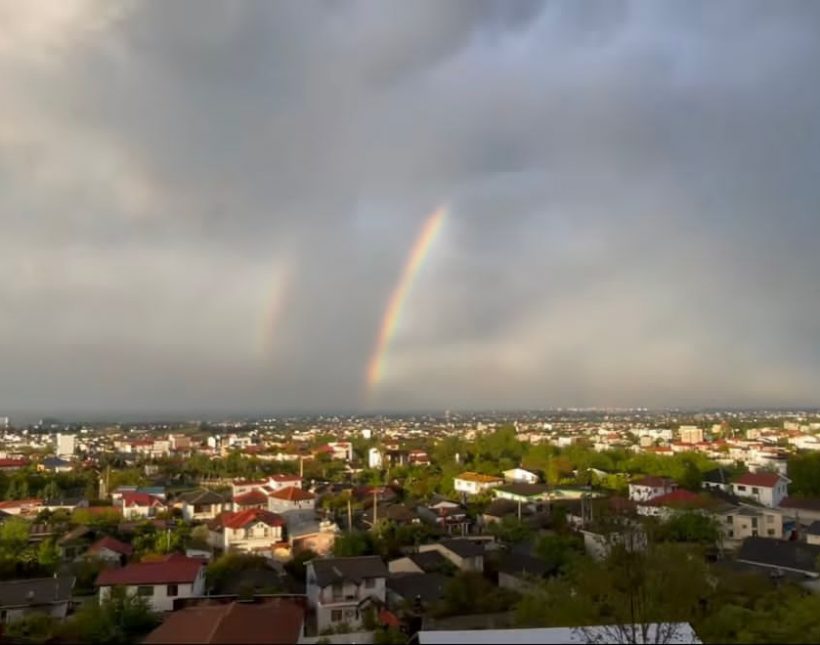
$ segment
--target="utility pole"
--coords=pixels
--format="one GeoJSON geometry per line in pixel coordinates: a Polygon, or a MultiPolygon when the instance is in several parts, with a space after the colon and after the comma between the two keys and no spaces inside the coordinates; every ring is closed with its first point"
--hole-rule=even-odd
{"type": "Polygon", "coordinates": [[[378,494],[378,489],[374,487],[373,496],[373,529],[375,530],[377,524],[378,518],[377,502],[378,494]]]}
{"type": "Polygon", "coordinates": [[[304,457],[300,455],[299,460],[299,474],[301,480],[304,476],[304,457]]]}
{"type": "Polygon", "coordinates": [[[348,508],[348,533],[352,532],[352,501],[349,497],[347,506],[348,508]]]}

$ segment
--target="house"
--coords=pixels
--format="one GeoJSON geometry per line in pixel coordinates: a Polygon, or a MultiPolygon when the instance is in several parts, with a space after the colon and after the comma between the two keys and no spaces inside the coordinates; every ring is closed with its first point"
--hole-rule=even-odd
{"type": "Polygon", "coordinates": [[[331,459],[335,459],[347,461],[351,461],[353,457],[353,450],[352,443],[348,442],[332,442],[320,447],[316,451],[316,453],[329,455],[331,459]]]}
{"type": "Polygon", "coordinates": [[[464,472],[454,478],[454,487],[455,491],[471,495],[476,495],[484,492],[503,484],[504,480],[499,477],[481,474],[473,472],[464,472]]]}
{"type": "Polygon", "coordinates": [[[451,571],[454,567],[453,563],[449,560],[437,550],[429,550],[424,552],[413,553],[401,558],[391,560],[388,564],[388,569],[391,575],[396,574],[415,574],[451,571]]]}
{"type": "Polygon", "coordinates": [[[535,504],[548,498],[549,492],[549,488],[546,484],[530,483],[512,483],[496,487],[493,491],[493,493],[497,499],[504,499],[523,504],[535,504]]]}
{"type": "Polygon", "coordinates": [[[452,579],[442,573],[432,572],[430,573],[418,573],[391,575],[387,580],[387,605],[394,610],[398,610],[404,607],[425,608],[443,599],[447,586],[452,579]]]}
{"type": "Polygon", "coordinates": [[[85,557],[104,561],[110,564],[124,565],[133,553],[133,547],[110,536],[104,536],[89,547],[85,553],[85,557]]]}
{"type": "Polygon", "coordinates": [[[66,617],[71,601],[71,597],[75,581],[74,576],[56,576],[52,577],[0,581],[0,622],[5,624],[14,622],[32,614],[45,614],[60,620],[66,617]]]}
{"type": "Polygon", "coordinates": [[[291,547],[291,553],[295,555],[308,549],[321,556],[329,554],[332,550],[339,528],[333,521],[314,521],[288,525],[288,537],[291,547]]]}
{"type": "Polygon", "coordinates": [[[416,512],[421,520],[428,524],[435,526],[450,535],[459,535],[464,536],[469,532],[470,526],[470,520],[465,509],[461,504],[447,500],[438,500],[428,506],[417,506],[416,512]]]}
{"type": "Polygon", "coordinates": [[[147,644],[209,644],[242,643],[260,645],[301,642],[304,635],[305,609],[299,598],[257,597],[250,601],[239,601],[234,598],[204,598],[178,602],[186,605],[169,614],[162,624],[140,642],[147,644]]]}
{"type": "Polygon", "coordinates": [[[629,484],[629,500],[637,502],[643,502],[670,493],[676,489],[677,485],[673,480],[663,477],[647,476],[629,484]]]}
{"type": "Polygon", "coordinates": [[[721,491],[727,493],[731,493],[732,491],[731,480],[732,478],[729,472],[721,468],[717,468],[706,472],[703,474],[702,483],[703,488],[713,491],[721,491]]]}
{"type": "Polygon", "coordinates": [[[490,503],[485,509],[481,517],[483,524],[488,526],[494,523],[501,522],[508,517],[518,519],[519,513],[522,519],[532,515],[533,509],[526,505],[504,498],[497,498],[490,503]]]}
{"type": "Polygon", "coordinates": [[[268,486],[269,480],[234,480],[231,485],[231,494],[234,502],[238,496],[242,496],[253,491],[259,491],[268,486]]]}
{"type": "Polygon", "coordinates": [[[268,478],[267,487],[275,491],[280,489],[292,487],[298,488],[302,488],[302,478],[298,475],[278,474],[276,475],[272,475],[268,478]]]}
{"type": "Polygon", "coordinates": [[[73,469],[71,462],[56,456],[46,457],[37,468],[40,471],[56,473],[69,472],[73,469]]]}
{"type": "Polygon", "coordinates": [[[279,514],[289,521],[303,519],[311,519],[315,516],[316,496],[313,494],[298,487],[292,486],[280,488],[268,494],[268,510],[279,514]]]}
{"type": "Polygon", "coordinates": [[[736,478],[732,483],[732,492],[739,497],[750,497],[759,503],[771,508],[777,507],[788,495],[788,480],[780,474],[768,472],[760,472],[756,473],[746,473],[736,478]]]}
{"type": "Polygon", "coordinates": [[[361,609],[374,600],[383,604],[386,600],[386,579],[389,571],[379,556],[362,556],[358,557],[315,559],[307,562],[306,590],[309,606],[315,611],[318,632],[344,624],[351,628],[357,628],[362,622],[361,609]]]}
{"type": "Polygon", "coordinates": [[[286,522],[283,517],[267,510],[254,508],[236,512],[224,512],[209,523],[209,541],[213,547],[226,551],[230,550],[246,552],[268,552],[272,554],[277,545],[281,545],[286,542],[284,527],[286,522]]]}
{"type": "Polygon", "coordinates": [[[747,505],[729,505],[714,514],[722,533],[725,542],[738,542],[750,537],[760,536],[779,539],[783,538],[783,523],[781,514],[777,510],[747,505]]]}
{"type": "Polygon", "coordinates": [[[269,504],[267,494],[258,489],[255,489],[248,492],[233,497],[233,511],[239,511],[253,509],[267,509],[269,504]]]}
{"type": "Polygon", "coordinates": [[[540,478],[536,473],[517,467],[503,472],[504,481],[511,483],[518,483],[535,484],[539,483],[540,478]]]}
{"type": "Polygon", "coordinates": [[[520,592],[533,587],[535,582],[546,577],[556,570],[549,567],[542,559],[521,553],[511,552],[502,555],[498,563],[498,586],[520,592]]]}
{"type": "Polygon", "coordinates": [[[775,574],[785,572],[802,574],[806,579],[806,586],[815,591],[820,590],[820,571],[818,567],[818,559],[820,555],[820,546],[793,541],[789,541],[760,537],[751,537],[744,540],[736,557],[737,561],[769,570],[775,574]]]}
{"type": "Polygon", "coordinates": [[[43,499],[42,510],[47,510],[52,512],[62,510],[72,512],[79,508],[87,508],[89,504],[88,500],[83,497],[64,497],[60,498],[43,499]]]}
{"type": "Polygon", "coordinates": [[[22,516],[32,516],[37,515],[42,509],[44,500],[36,498],[29,498],[20,500],[8,500],[0,502],[0,511],[4,512],[9,515],[22,516]]]}
{"type": "Polygon", "coordinates": [[[174,506],[181,510],[183,518],[187,521],[202,521],[212,519],[228,508],[229,502],[225,497],[213,491],[205,489],[201,489],[180,494],[174,501],[174,506]]]}
{"type": "Polygon", "coordinates": [[[707,505],[707,500],[703,497],[695,493],[682,489],[677,489],[665,494],[637,503],[637,512],[639,515],[660,517],[669,517],[677,511],[681,511],[692,510],[702,508],[707,505]]]}
{"type": "Polygon", "coordinates": [[[162,511],[166,510],[163,500],[149,493],[132,491],[122,493],[116,503],[122,510],[123,517],[127,519],[141,519],[152,518],[162,511]]]}
{"type": "Polygon", "coordinates": [[[483,572],[484,566],[484,548],[480,545],[476,544],[468,539],[448,538],[450,539],[444,539],[436,543],[419,546],[419,552],[423,553],[431,551],[437,551],[451,562],[462,571],[468,571],[483,572]]]}
{"type": "Polygon", "coordinates": [[[12,472],[27,467],[29,463],[28,459],[18,458],[0,458],[0,471],[7,472],[12,472]]]}
{"type": "Polygon", "coordinates": [[[415,449],[417,450],[410,450],[408,454],[408,463],[412,466],[426,466],[430,464],[430,458],[427,452],[424,450],[415,449]]]}
{"type": "Polygon", "coordinates": [[[383,456],[380,450],[376,447],[371,447],[368,452],[368,468],[375,469],[381,469],[383,464],[383,456]]]}
{"type": "Polygon", "coordinates": [[[178,598],[186,598],[203,595],[205,590],[205,561],[176,554],[172,554],[159,561],[132,563],[120,568],[105,569],[98,576],[95,584],[99,589],[99,598],[101,602],[109,596],[113,587],[124,587],[129,595],[138,595],[145,598],[153,611],[162,612],[173,610],[174,600],[178,598]]]}
{"type": "Polygon", "coordinates": [[[79,525],[59,538],[56,542],[56,546],[63,560],[74,560],[86,551],[92,542],[94,535],[94,531],[87,526],[79,525]]]}
{"type": "Polygon", "coordinates": [[[420,523],[421,520],[416,512],[403,504],[378,504],[375,509],[371,506],[362,516],[362,521],[366,527],[373,527],[377,522],[384,521],[388,521],[398,526],[407,526],[420,523]]]}
{"type": "Polygon", "coordinates": [[[782,500],[779,506],[784,518],[795,520],[804,523],[809,523],[820,520],[820,498],[812,498],[789,496],[782,500]]]}

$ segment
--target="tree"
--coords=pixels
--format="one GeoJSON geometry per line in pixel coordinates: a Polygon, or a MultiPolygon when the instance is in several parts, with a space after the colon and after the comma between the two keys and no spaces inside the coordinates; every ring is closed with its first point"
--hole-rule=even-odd
{"type": "Polygon", "coordinates": [[[721,539],[721,531],[714,519],[702,513],[694,512],[675,513],[671,518],[663,522],[657,527],[656,538],[661,541],[698,543],[705,545],[714,545],[721,539]]]}
{"type": "Polygon", "coordinates": [[[340,535],[336,537],[333,547],[333,552],[336,557],[346,557],[366,555],[373,553],[373,544],[367,535],[358,531],[353,531],[349,533],[340,535]]]}
{"type": "Polygon", "coordinates": [[[65,623],[59,634],[62,638],[71,642],[79,642],[97,644],[138,642],[146,634],[156,627],[159,622],[158,617],[152,613],[146,600],[141,596],[126,593],[123,588],[114,588],[109,597],[100,603],[94,602],[85,603],[79,611],[65,623]]]}
{"type": "Polygon", "coordinates": [[[506,589],[494,587],[482,574],[475,572],[460,572],[446,585],[443,598],[435,613],[440,616],[467,614],[490,613],[505,611],[515,604],[518,597],[516,593],[506,589]]]}
{"type": "Polygon", "coordinates": [[[537,543],[535,549],[537,556],[543,560],[547,566],[549,570],[557,572],[565,572],[572,562],[582,555],[583,551],[583,542],[579,539],[573,536],[565,535],[548,535],[541,538],[537,543]]]}
{"type": "Polygon", "coordinates": [[[30,527],[28,522],[18,517],[13,517],[8,519],[0,525],[0,558],[9,559],[19,559],[28,542],[30,527]]]}
{"type": "Polygon", "coordinates": [[[56,546],[56,543],[54,539],[47,539],[40,543],[37,552],[37,558],[39,566],[46,570],[55,571],[60,561],[60,554],[56,546]]]}

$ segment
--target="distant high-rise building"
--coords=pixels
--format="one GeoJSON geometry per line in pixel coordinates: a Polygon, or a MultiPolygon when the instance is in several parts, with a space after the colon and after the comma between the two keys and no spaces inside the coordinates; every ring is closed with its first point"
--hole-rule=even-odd
{"type": "Polygon", "coordinates": [[[679,431],[681,443],[690,444],[702,443],[704,435],[703,430],[699,427],[689,425],[691,426],[680,426],[679,431]]]}
{"type": "Polygon", "coordinates": [[[65,458],[71,458],[74,454],[76,446],[76,439],[74,434],[68,434],[58,433],[56,439],[56,453],[58,457],[65,458]]]}
{"type": "Polygon", "coordinates": [[[7,416],[3,416],[1,417],[0,418],[0,429],[7,429],[10,425],[10,418],[7,416]]]}

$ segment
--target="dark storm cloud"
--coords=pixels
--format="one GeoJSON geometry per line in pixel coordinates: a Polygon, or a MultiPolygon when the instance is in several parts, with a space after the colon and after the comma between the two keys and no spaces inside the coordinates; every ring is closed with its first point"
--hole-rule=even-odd
{"type": "Polygon", "coordinates": [[[364,402],[363,375],[387,300],[426,213],[445,201],[452,211],[411,293],[371,405],[390,407],[814,403],[812,384],[820,374],[817,233],[820,92],[813,80],[820,57],[820,11],[815,3],[685,2],[129,2],[116,5],[79,0],[60,4],[0,2],[0,59],[7,80],[0,88],[0,206],[6,249],[0,258],[1,409],[354,409],[364,402]]]}

